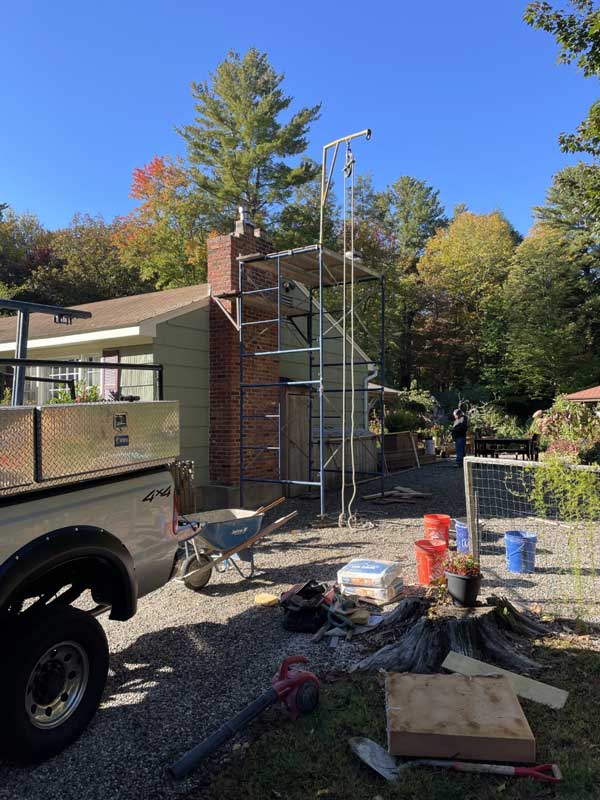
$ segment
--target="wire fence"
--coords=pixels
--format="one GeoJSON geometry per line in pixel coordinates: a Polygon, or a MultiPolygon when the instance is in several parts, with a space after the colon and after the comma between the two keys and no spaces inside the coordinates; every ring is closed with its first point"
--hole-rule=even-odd
{"type": "Polygon", "coordinates": [[[471,548],[480,561],[484,578],[482,588],[484,594],[499,594],[544,614],[600,622],[600,531],[600,469],[552,463],[470,457],[465,460],[465,491],[471,548]]]}

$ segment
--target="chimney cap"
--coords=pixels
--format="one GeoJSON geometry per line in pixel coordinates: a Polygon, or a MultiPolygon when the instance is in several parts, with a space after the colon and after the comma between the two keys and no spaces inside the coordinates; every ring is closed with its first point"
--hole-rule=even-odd
{"type": "Polygon", "coordinates": [[[239,218],[238,216],[238,221],[244,224],[251,225],[249,226],[256,227],[246,207],[241,204],[238,208],[239,218]]]}

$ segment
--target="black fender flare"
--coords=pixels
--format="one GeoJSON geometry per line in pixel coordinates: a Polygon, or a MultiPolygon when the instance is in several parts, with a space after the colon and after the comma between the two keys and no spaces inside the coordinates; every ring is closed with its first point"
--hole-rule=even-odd
{"type": "Polygon", "coordinates": [[[49,532],[27,543],[0,565],[0,608],[4,606],[20,587],[34,581],[54,569],[81,559],[97,559],[107,564],[115,578],[110,619],[127,620],[135,614],[137,607],[137,582],[132,555],[120,540],[108,531],[94,526],[70,526],[49,532]]]}

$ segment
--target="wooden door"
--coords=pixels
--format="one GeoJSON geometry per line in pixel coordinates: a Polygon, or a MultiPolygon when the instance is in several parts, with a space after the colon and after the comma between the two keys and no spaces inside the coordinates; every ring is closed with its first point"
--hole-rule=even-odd
{"type": "MultiPolygon", "coordinates": [[[[309,464],[309,398],[307,390],[296,387],[290,387],[285,394],[282,440],[283,451],[282,456],[283,477],[288,480],[309,480],[308,474],[309,464]]],[[[299,485],[287,485],[287,496],[291,497],[306,493],[310,487],[299,485]]],[[[315,480],[315,472],[310,480],[315,480]]]]}

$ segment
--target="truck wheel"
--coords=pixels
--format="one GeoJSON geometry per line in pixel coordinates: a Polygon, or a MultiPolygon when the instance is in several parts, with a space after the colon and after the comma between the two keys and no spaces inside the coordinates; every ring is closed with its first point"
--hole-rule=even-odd
{"type": "Polygon", "coordinates": [[[55,605],[21,616],[12,627],[0,663],[0,749],[7,755],[19,761],[41,761],[55,755],[74,741],[82,732],[97,710],[107,678],[109,655],[105,633],[96,619],[85,612],[68,606],[55,605]]]}
{"type": "MultiPolygon", "coordinates": [[[[200,591],[208,584],[213,571],[208,569],[201,573],[192,574],[187,577],[184,576],[183,580],[186,587],[195,591],[200,591]]],[[[185,573],[191,573],[204,567],[211,563],[211,558],[201,553],[199,557],[194,556],[185,564],[185,573]]]]}

